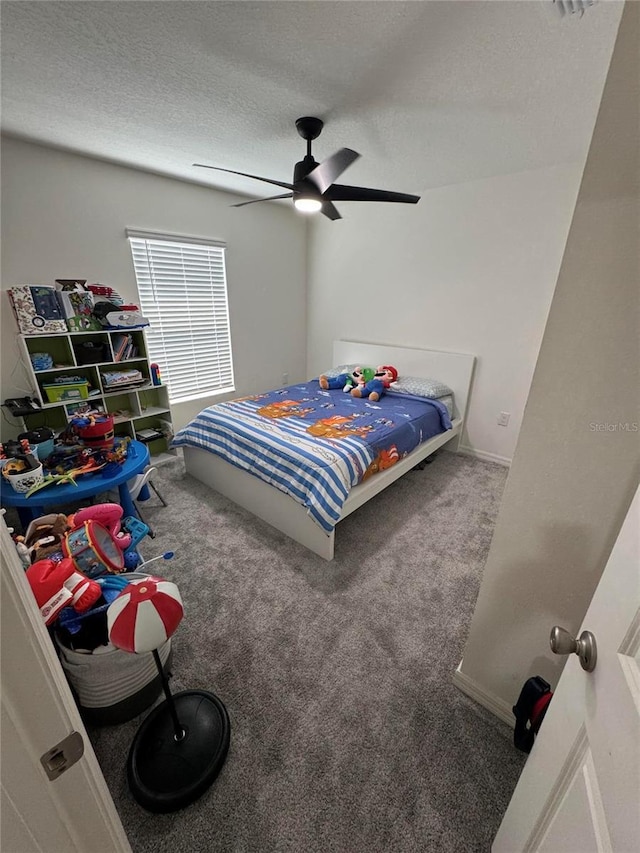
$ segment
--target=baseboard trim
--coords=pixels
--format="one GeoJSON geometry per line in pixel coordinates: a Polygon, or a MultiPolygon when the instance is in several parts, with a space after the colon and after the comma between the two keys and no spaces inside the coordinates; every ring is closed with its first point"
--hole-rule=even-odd
{"type": "Polygon", "coordinates": [[[478,684],[461,670],[462,660],[453,674],[453,682],[455,686],[472,699],[485,708],[511,727],[514,727],[515,721],[511,706],[506,703],[505,701],[481,688],[478,684]]]}
{"type": "Polygon", "coordinates": [[[512,460],[510,458],[473,448],[469,446],[460,444],[457,452],[461,453],[461,454],[473,456],[482,460],[496,463],[509,468],[512,460]]]}

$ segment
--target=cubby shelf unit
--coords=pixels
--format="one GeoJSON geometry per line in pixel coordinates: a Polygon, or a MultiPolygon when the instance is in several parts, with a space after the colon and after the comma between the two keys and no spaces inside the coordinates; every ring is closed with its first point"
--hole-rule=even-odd
{"type": "Polygon", "coordinates": [[[101,410],[114,416],[114,431],[116,435],[145,440],[140,434],[142,430],[155,430],[159,436],[146,441],[154,463],[177,455],[170,447],[173,432],[167,385],[152,383],[146,337],[142,328],[48,334],[20,335],[20,344],[25,366],[42,405],[41,409],[22,416],[26,429],[47,426],[57,432],[65,428],[73,416],[89,408],[101,410]],[[77,390],[70,389],[66,398],[55,402],[49,402],[45,386],[53,384],[62,374],[87,379],[89,397],[81,398],[77,390]],[[134,369],[142,373],[143,383],[133,386],[109,387],[104,378],[105,372],[134,369]],[[54,366],[35,371],[31,357],[42,353],[50,355],[54,366]],[[118,346],[124,335],[130,336],[130,357],[118,359],[118,346]]]}

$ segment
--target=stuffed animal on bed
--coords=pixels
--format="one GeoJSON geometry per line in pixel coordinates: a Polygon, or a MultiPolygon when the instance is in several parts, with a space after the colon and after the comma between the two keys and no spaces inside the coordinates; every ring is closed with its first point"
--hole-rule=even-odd
{"type": "Polygon", "coordinates": [[[351,390],[351,395],[358,398],[367,397],[374,402],[378,401],[387,389],[393,385],[398,379],[398,372],[395,367],[382,365],[377,368],[372,378],[363,384],[359,384],[351,390]]]}
{"type": "Polygon", "coordinates": [[[343,373],[333,377],[328,377],[322,374],[319,378],[320,387],[326,390],[331,390],[342,389],[343,392],[347,393],[358,387],[364,387],[367,382],[373,380],[376,372],[373,368],[357,366],[352,373],[343,373]]]}

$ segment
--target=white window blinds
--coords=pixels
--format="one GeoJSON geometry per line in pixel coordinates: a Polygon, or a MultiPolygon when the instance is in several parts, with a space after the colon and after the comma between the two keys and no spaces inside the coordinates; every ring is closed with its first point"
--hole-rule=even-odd
{"type": "Polygon", "coordinates": [[[234,382],[228,308],[224,244],[211,243],[183,238],[128,231],[142,312],[151,324],[146,333],[151,361],[159,363],[162,381],[168,383],[170,400],[175,403],[204,396],[212,392],[234,390],[234,382]]]}

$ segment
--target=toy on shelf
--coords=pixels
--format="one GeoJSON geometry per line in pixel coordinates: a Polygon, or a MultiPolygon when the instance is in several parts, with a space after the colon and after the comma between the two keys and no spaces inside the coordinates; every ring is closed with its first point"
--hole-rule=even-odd
{"type": "Polygon", "coordinates": [[[121,296],[109,286],[95,284],[87,286],[94,296],[95,302],[93,310],[93,315],[101,324],[103,328],[114,329],[139,327],[149,325],[148,321],[142,314],[138,306],[133,304],[125,304],[121,296]]]}
{"type": "Polygon", "coordinates": [[[106,301],[111,303],[118,308],[122,308],[124,305],[124,300],[116,290],[109,286],[95,283],[93,284],[89,284],[87,289],[94,295],[96,301],[106,301]]]}
{"type": "Polygon", "coordinates": [[[53,382],[49,382],[43,383],[42,387],[49,403],[84,400],[88,399],[90,384],[88,380],[82,376],[76,375],[60,375],[55,378],[53,382]]]}
{"type": "Polygon", "coordinates": [[[67,326],[53,286],[45,285],[23,285],[8,289],[8,294],[20,332],[24,334],[49,334],[67,331],[67,326]]]}
{"type": "Polygon", "coordinates": [[[87,279],[66,280],[56,279],[57,293],[58,300],[70,331],[85,331],[98,330],[102,327],[93,316],[94,300],[93,294],[85,287],[87,279]]]}
{"type": "Polygon", "coordinates": [[[54,365],[53,357],[47,352],[30,353],[30,358],[34,371],[41,371],[50,370],[54,365]]]}
{"type": "Polygon", "coordinates": [[[96,416],[105,414],[105,410],[101,401],[90,400],[88,401],[82,401],[67,403],[65,406],[67,414],[67,419],[69,422],[75,417],[83,417],[96,416]]]}

